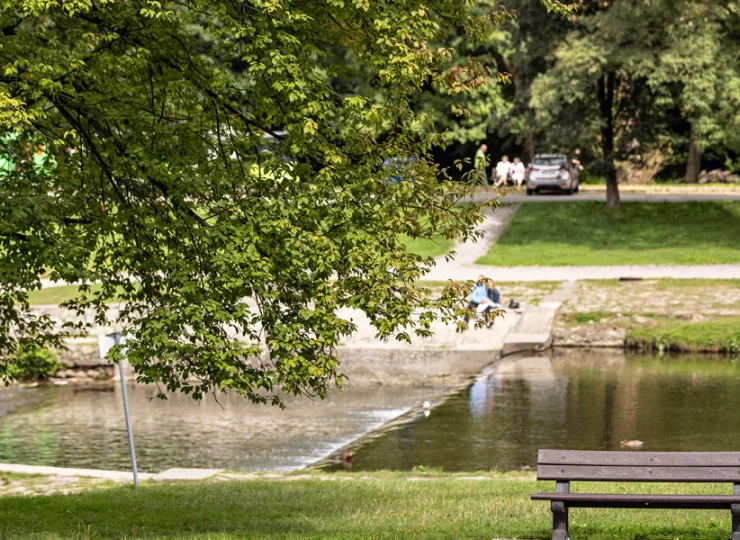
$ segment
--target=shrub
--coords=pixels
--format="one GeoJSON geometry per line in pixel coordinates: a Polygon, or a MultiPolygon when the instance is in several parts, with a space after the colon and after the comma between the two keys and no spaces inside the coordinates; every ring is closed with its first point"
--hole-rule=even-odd
{"type": "Polygon", "coordinates": [[[18,380],[31,380],[47,378],[52,376],[63,367],[56,355],[51,351],[39,345],[33,344],[18,345],[17,355],[8,362],[7,371],[8,378],[18,380]]]}

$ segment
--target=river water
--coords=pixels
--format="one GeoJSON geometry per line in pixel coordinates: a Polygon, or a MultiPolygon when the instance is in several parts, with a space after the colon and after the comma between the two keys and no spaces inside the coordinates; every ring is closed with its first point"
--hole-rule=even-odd
{"type": "MultiPolygon", "coordinates": [[[[333,394],[325,401],[287,396],[285,410],[265,405],[254,405],[237,396],[220,396],[217,403],[212,397],[199,402],[183,395],[175,395],[164,401],[154,398],[156,391],[153,387],[130,385],[128,391],[139,470],[146,472],[159,472],[172,467],[225,468],[235,470],[289,470],[304,467],[327,455],[363,434],[380,426],[426,399],[434,399],[444,392],[445,388],[348,387],[343,394],[333,394]]],[[[16,388],[0,390],[0,462],[116,470],[126,470],[130,465],[121,392],[118,385],[103,387],[70,387],[16,388]]]]}
{"type": "Polygon", "coordinates": [[[662,451],[740,451],[740,367],[736,359],[687,356],[627,356],[622,353],[575,352],[571,353],[561,351],[535,356],[504,359],[489,373],[482,375],[466,390],[457,394],[426,416],[419,414],[400,427],[390,430],[359,448],[352,464],[353,471],[385,469],[408,470],[416,467],[439,468],[450,471],[515,470],[536,465],[538,448],[568,449],[619,450],[622,440],[643,440],[643,450],[662,451]]]}
{"type": "MultiPolygon", "coordinates": [[[[351,470],[438,468],[446,470],[509,470],[535,465],[538,448],[619,449],[621,440],[644,440],[644,450],[740,450],[740,366],[727,358],[627,356],[620,352],[603,353],[582,351],[572,353],[554,352],[537,356],[503,359],[466,389],[454,394],[427,415],[406,413],[409,421],[388,429],[357,448],[351,470]]],[[[248,404],[236,396],[196,403],[186,396],[175,396],[164,402],[154,399],[155,389],[131,385],[129,393],[140,470],[154,472],[173,467],[227,468],[237,470],[288,470],[310,465],[425,400],[434,401],[446,392],[446,388],[372,387],[347,387],[343,395],[334,395],[324,402],[292,397],[286,410],[248,404]]],[[[79,388],[63,387],[0,389],[0,462],[126,470],[130,464],[119,388],[79,388]]]]}

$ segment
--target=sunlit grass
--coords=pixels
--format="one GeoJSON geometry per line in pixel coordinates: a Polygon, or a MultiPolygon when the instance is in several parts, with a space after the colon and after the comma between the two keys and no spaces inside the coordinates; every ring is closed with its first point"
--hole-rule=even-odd
{"type": "Polygon", "coordinates": [[[404,244],[409,252],[424,257],[437,257],[448,253],[452,248],[455,243],[454,239],[450,239],[443,237],[438,237],[434,239],[414,238],[403,236],[401,240],[404,244]]]}
{"type": "Polygon", "coordinates": [[[714,202],[669,203],[623,203],[621,210],[609,211],[599,202],[581,202],[566,204],[523,204],[507,229],[486,255],[476,262],[480,264],[503,266],[539,265],[567,266],[576,265],[681,264],[740,263],[740,201],[718,201],[714,202]]]}
{"type": "Polygon", "coordinates": [[[654,325],[643,325],[631,327],[627,334],[627,341],[634,345],[639,344],[646,348],[688,351],[701,351],[705,350],[723,352],[740,353],[740,316],[722,317],[694,322],[690,322],[672,319],[660,320],[654,325]]]}
{"type": "MultiPolygon", "coordinates": [[[[54,540],[78,538],[172,540],[178,539],[223,540],[251,538],[286,539],[311,538],[354,539],[379,538],[550,538],[551,516],[548,503],[529,500],[534,491],[553,491],[553,482],[534,482],[525,478],[461,479],[460,475],[364,473],[287,481],[257,480],[144,486],[138,490],[124,487],[92,491],[79,495],[0,498],[0,537],[54,540]]],[[[571,512],[571,532],[573,539],[660,539],[725,540],[730,530],[730,511],[701,511],[576,509],[571,512]]],[[[731,485],[646,485],[574,484],[574,491],[673,493],[731,493],[731,485]]]]}

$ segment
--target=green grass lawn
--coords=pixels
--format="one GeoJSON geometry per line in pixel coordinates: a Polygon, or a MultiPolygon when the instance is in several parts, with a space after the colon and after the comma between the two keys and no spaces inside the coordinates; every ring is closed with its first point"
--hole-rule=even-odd
{"type": "MultiPolygon", "coordinates": [[[[360,473],[353,475],[337,475],[332,478],[285,481],[264,480],[144,485],[137,492],[129,487],[102,489],[79,494],[37,497],[7,497],[0,499],[0,537],[11,539],[55,540],[64,539],[138,539],[157,540],[196,539],[200,540],[329,538],[333,539],[482,538],[550,538],[551,518],[549,503],[529,501],[533,491],[553,491],[554,483],[507,477],[490,480],[462,480],[442,474],[425,479],[413,474],[360,473]]],[[[571,511],[571,533],[574,540],[617,539],[657,539],[726,540],[730,531],[730,511],[606,510],[575,509],[571,511]]],[[[616,492],[731,493],[731,485],[588,485],[575,483],[573,488],[616,492]]]]}
{"type": "Polygon", "coordinates": [[[443,237],[439,237],[434,239],[412,238],[404,236],[402,241],[409,252],[425,257],[437,257],[445,254],[449,252],[455,244],[454,240],[443,237]]]}
{"type": "MultiPolygon", "coordinates": [[[[38,290],[31,291],[29,294],[29,302],[33,305],[57,305],[63,302],[78,296],[78,286],[74,285],[67,285],[63,286],[48,287],[38,290]]],[[[100,290],[101,286],[96,284],[90,286],[90,293],[100,290]]]]}
{"type": "Polygon", "coordinates": [[[506,266],[545,265],[560,266],[591,265],[740,263],[740,201],[720,201],[715,202],[665,203],[624,203],[619,211],[608,211],[601,202],[576,202],[564,204],[523,203],[508,228],[487,254],[477,261],[478,264],[506,266]]]}
{"type": "Polygon", "coordinates": [[[689,322],[677,320],[659,320],[655,326],[643,325],[631,327],[627,334],[627,342],[632,345],[647,348],[686,351],[712,351],[734,353],[740,353],[740,316],[724,317],[695,322],[689,322]]]}

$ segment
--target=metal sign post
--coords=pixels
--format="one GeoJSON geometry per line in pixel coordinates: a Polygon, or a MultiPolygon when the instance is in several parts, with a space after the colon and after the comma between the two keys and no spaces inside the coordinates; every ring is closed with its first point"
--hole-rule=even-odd
{"type": "MultiPolygon", "coordinates": [[[[124,360],[120,360],[118,364],[123,400],[129,447],[130,454],[133,473],[134,487],[139,488],[139,483],[138,474],[135,451],[128,401],[124,368],[124,360]]],[[[124,342],[122,333],[116,332],[108,335],[100,335],[99,340],[100,356],[104,360],[106,355],[113,345],[118,345],[124,342]]]]}

